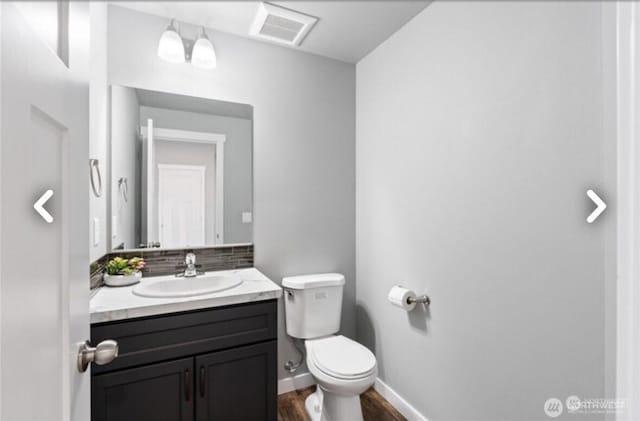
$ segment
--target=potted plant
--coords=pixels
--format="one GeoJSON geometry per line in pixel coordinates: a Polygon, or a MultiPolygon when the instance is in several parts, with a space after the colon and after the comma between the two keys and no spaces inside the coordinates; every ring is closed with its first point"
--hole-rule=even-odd
{"type": "Polygon", "coordinates": [[[142,275],[141,271],[145,266],[144,258],[138,257],[134,257],[130,259],[126,259],[121,257],[115,257],[109,261],[106,267],[106,272],[103,278],[105,284],[109,286],[122,286],[131,285],[140,282],[142,275]]]}

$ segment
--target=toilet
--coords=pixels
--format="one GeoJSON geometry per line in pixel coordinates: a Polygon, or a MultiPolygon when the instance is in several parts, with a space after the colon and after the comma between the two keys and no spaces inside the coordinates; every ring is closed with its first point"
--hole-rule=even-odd
{"type": "Polygon", "coordinates": [[[306,360],[309,371],[317,383],[316,391],[307,398],[305,404],[307,412],[313,421],[363,421],[359,395],[372,386],[377,376],[377,366],[376,359],[372,352],[361,344],[341,335],[336,335],[340,328],[342,301],[345,279],[343,275],[334,273],[284,277],[282,284],[285,291],[285,312],[287,335],[305,340],[306,360]]]}

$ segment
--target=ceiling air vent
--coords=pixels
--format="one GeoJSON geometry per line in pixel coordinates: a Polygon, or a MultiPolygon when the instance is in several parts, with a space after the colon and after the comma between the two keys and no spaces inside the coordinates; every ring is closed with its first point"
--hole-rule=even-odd
{"type": "Polygon", "coordinates": [[[313,26],[318,20],[318,18],[267,3],[261,3],[258,10],[257,14],[249,33],[253,37],[269,41],[290,45],[300,45],[313,26]]]}

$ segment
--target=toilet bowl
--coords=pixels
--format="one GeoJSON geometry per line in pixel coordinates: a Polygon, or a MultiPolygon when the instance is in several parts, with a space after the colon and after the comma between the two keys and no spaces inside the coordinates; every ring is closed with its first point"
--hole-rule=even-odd
{"type": "Polygon", "coordinates": [[[330,336],[325,338],[308,340],[304,343],[307,353],[307,365],[318,386],[316,392],[308,397],[305,404],[306,409],[313,421],[363,421],[359,395],[372,386],[377,376],[377,365],[375,357],[366,347],[343,336],[330,336]]]}
{"type": "Polygon", "coordinates": [[[377,375],[377,360],[371,351],[359,343],[340,335],[334,335],[339,331],[342,303],[342,296],[345,279],[343,275],[334,273],[327,274],[305,275],[284,278],[282,284],[285,290],[285,312],[287,333],[292,337],[305,340],[306,360],[309,371],[317,383],[316,391],[308,397],[305,403],[306,410],[313,421],[363,421],[359,395],[373,385],[377,375]]]}

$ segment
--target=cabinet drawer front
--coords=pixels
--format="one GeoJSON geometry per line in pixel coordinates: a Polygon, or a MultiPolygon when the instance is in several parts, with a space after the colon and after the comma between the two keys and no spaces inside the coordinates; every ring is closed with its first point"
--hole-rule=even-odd
{"type": "Polygon", "coordinates": [[[194,415],[193,358],[187,358],[174,361],[154,364],[147,366],[94,376],[92,380],[92,421],[122,421],[126,420],[145,421],[192,421],[194,415]]]}
{"type": "Polygon", "coordinates": [[[216,350],[274,339],[277,337],[277,313],[276,300],[263,302],[166,315],[93,325],[91,329],[91,340],[94,344],[106,339],[115,339],[119,345],[119,356],[110,364],[103,366],[93,365],[93,373],[98,374],[134,366],[199,354],[216,350]]]}

